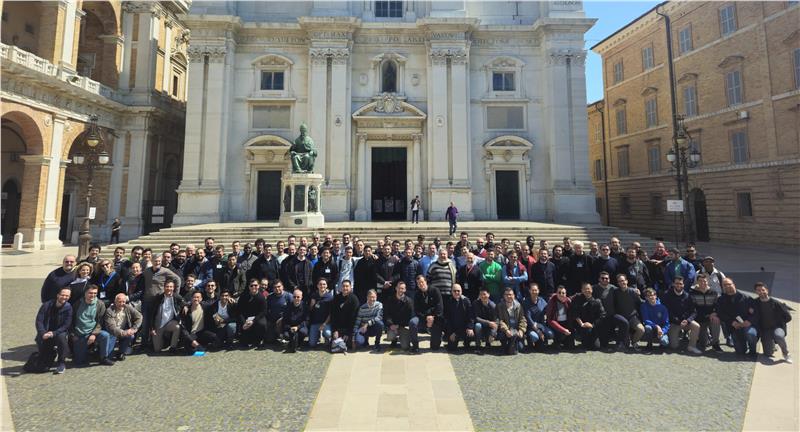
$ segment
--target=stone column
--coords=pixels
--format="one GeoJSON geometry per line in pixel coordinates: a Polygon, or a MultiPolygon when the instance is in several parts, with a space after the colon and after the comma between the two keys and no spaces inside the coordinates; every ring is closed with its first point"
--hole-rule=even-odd
{"type": "Polygon", "coordinates": [[[164,57],[162,75],[162,90],[168,94],[170,93],[172,70],[171,62],[172,38],[172,33],[173,23],[168,19],[165,29],[165,36],[164,57]]]}
{"type": "Polygon", "coordinates": [[[357,194],[358,198],[357,207],[354,216],[355,221],[369,221],[369,216],[370,202],[371,198],[367,194],[367,175],[368,171],[367,160],[368,160],[367,153],[368,149],[367,144],[367,133],[357,133],[358,148],[357,155],[357,177],[358,181],[357,194]]]}
{"type": "Polygon", "coordinates": [[[64,16],[61,51],[59,58],[59,66],[74,73],[76,61],[73,56],[73,46],[76,41],[76,22],[78,15],[77,5],[75,0],[59,0],[59,7],[63,7],[65,11],[64,16]]]}
{"type": "Polygon", "coordinates": [[[129,3],[123,4],[122,21],[123,45],[122,62],[118,88],[121,90],[130,90],[130,78],[132,54],[133,28],[134,24],[134,13],[130,11],[129,3]]]}
{"type": "Polygon", "coordinates": [[[53,119],[50,152],[47,165],[48,165],[47,177],[45,186],[43,222],[39,234],[39,243],[41,248],[62,246],[62,242],[58,239],[60,228],[58,209],[59,196],[61,192],[59,186],[61,162],[61,158],[63,150],[64,131],[66,118],[54,114],[53,119]]]}
{"type": "Polygon", "coordinates": [[[120,211],[122,184],[125,154],[125,141],[109,135],[110,141],[107,145],[112,148],[111,175],[109,183],[108,201],[107,224],[110,226],[114,218],[120,216],[120,211]]]}
{"type": "Polygon", "coordinates": [[[350,171],[349,165],[351,148],[350,142],[351,136],[350,128],[351,122],[350,114],[349,57],[350,51],[346,48],[332,50],[331,57],[331,76],[329,117],[328,122],[329,131],[328,135],[330,144],[327,152],[326,176],[328,183],[325,189],[326,197],[326,214],[330,220],[349,220],[349,186],[347,181],[350,171]]]}
{"type": "Polygon", "coordinates": [[[148,128],[149,118],[145,116],[137,116],[128,118],[129,134],[129,145],[130,149],[128,163],[125,214],[122,220],[123,226],[121,232],[121,238],[132,238],[140,235],[142,231],[142,213],[143,199],[148,186],[147,160],[149,143],[148,128]]]}
{"type": "Polygon", "coordinates": [[[577,99],[585,96],[585,84],[582,78],[577,77],[576,73],[582,73],[585,52],[579,48],[561,48],[547,50],[547,63],[543,71],[544,92],[544,125],[545,139],[549,149],[550,167],[550,180],[553,196],[551,213],[556,222],[573,223],[599,223],[599,218],[594,203],[594,194],[588,174],[588,146],[585,133],[577,135],[574,128],[585,127],[587,122],[583,99],[577,99]],[[577,62],[581,68],[575,71],[573,65],[577,62]]]}
{"type": "Polygon", "coordinates": [[[428,170],[430,177],[430,188],[449,187],[449,169],[447,162],[451,156],[448,152],[448,100],[447,51],[438,49],[430,51],[429,89],[430,89],[428,121],[429,141],[427,158],[428,170]]]}
{"type": "Polygon", "coordinates": [[[322,174],[324,179],[328,181],[327,162],[329,143],[326,139],[327,135],[327,114],[329,110],[327,105],[328,75],[327,69],[329,49],[311,48],[309,52],[309,85],[307,123],[309,127],[309,135],[316,141],[318,154],[315,166],[315,172],[322,174]]]}
{"type": "Polygon", "coordinates": [[[136,71],[135,77],[134,90],[140,92],[149,93],[152,88],[154,90],[156,61],[156,55],[158,47],[159,27],[158,23],[159,19],[159,15],[155,4],[146,4],[137,9],[139,21],[137,48],[136,71]]]}
{"type": "Polygon", "coordinates": [[[457,187],[470,187],[471,157],[471,151],[469,111],[470,106],[468,49],[453,52],[451,59],[451,75],[450,80],[451,102],[450,106],[451,112],[451,138],[452,184],[457,187]]]}
{"type": "Polygon", "coordinates": [[[22,182],[19,225],[18,232],[22,233],[24,246],[36,249],[40,249],[41,209],[39,202],[47,198],[40,191],[46,191],[46,187],[50,158],[45,155],[24,155],[20,157],[25,164],[22,182]]]}

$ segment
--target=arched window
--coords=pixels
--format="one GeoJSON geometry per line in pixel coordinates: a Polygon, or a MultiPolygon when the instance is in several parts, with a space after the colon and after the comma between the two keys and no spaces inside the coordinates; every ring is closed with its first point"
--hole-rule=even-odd
{"type": "Polygon", "coordinates": [[[396,63],[392,60],[387,60],[382,63],[381,69],[381,91],[384,93],[397,93],[397,67],[396,63]]]}

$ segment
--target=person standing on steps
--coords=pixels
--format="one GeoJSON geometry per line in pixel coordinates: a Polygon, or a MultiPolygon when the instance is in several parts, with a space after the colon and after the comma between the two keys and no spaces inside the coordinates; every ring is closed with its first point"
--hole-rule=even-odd
{"type": "Polygon", "coordinates": [[[445,217],[449,224],[449,234],[452,238],[457,229],[457,222],[458,210],[453,201],[451,201],[450,204],[445,213],[445,217]]]}
{"type": "Polygon", "coordinates": [[[411,200],[410,206],[412,213],[411,223],[419,223],[419,213],[421,209],[422,203],[418,195],[416,195],[414,199],[411,200]]]}
{"type": "Polygon", "coordinates": [[[111,227],[111,231],[110,244],[119,243],[120,241],[121,222],[119,218],[115,218],[113,222],[111,227]]]}

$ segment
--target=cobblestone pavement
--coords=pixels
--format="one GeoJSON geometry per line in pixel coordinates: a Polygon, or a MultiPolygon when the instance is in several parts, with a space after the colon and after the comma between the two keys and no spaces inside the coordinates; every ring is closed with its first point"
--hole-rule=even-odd
{"type": "Polygon", "coordinates": [[[680,354],[580,353],[545,353],[519,354],[513,357],[492,355],[478,356],[467,354],[450,356],[476,430],[741,430],[754,367],[754,362],[731,361],[733,354],[725,353],[720,358],[708,357],[695,358],[680,354]]]}
{"type": "Polygon", "coordinates": [[[235,430],[302,430],[327,369],[330,355],[323,352],[307,352],[291,355],[269,350],[258,350],[212,353],[204,357],[134,355],[112,367],[94,366],[82,369],[69,369],[64,375],[42,374],[18,374],[27,357],[35,348],[34,329],[41,279],[10,280],[2,280],[2,346],[3,374],[6,382],[13,419],[17,430],[71,431],[76,430],[146,430],[150,431],[235,430]],[[82,406],[99,408],[104,416],[90,415],[82,406]]]}

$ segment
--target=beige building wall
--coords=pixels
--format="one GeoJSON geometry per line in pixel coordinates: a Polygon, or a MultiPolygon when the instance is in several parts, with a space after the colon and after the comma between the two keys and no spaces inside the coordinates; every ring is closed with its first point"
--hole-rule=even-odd
{"type": "Polygon", "coordinates": [[[186,12],[190,3],[182,1],[149,2],[64,0],[57,2],[0,2],[2,13],[2,132],[4,141],[10,136],[14,148],[3,146],[2,171],[3,201],[3,243],[9,243],[16,232],[22,232],[25,246],[41,248],[72,242],[86,212],[87,170],[71,163],[72,157],[82,149],[89,116],[96,115],[111,163],[96,170],[94,175],[92,206],[98,207],[92,230],[96,240],[107,241],[110,223],[116,217],[123,217],[123,238],[139,235],[145,227],[142,203],[155,200],[166,203],[168,212],[176,207],[175,183],[180,176],[185,110],[186,54],[188,35],[178,16],[186,12]],[[137,58],[146,53],[151,66],[141,69],[152,75],[149,86],[136,85],[137,58]],[[153,43],[137,47],[140,22],[152,27],[153,43]],[[137,195],[128,197],[129,181],[135,185],[137,195]]]}
{"type": "MultiPolygon", "coordinates": [[[[800,137],[800,89],[800,72],[795,71],[800,53],[800,6],[787,2],[669,2],[659,9],[671,18],[677,114],[686,116],[685,125],[697,149],[701,152],[701,164],[689,170],[687,230],[696,239],[738,243],[765,242],[789,245],[800,241],[800,137]],[[738,92],[726,89],[726,79],[738,84],[738,92]],[[686,106],[689,99],[694,88],[695,107],[686,106]],[[733,17],[723,25],[720,17],[733,17]]],[[[675,238],[675,215],[666,211],[665,200],[678,198],[674,170],[664,155],[674,145],[664,20],[653,9],[592,48],[603,57],[604,101],[589,105],[590,166],[605,160],[608,177],[593,177],[598,199],[608,206],[608,224],[667,239],[675,238]],[[605,153],[602,139],[593,139],[601,122],[598,105],[605,107],[605,153]],[[655,101],[657,118],[648,125],[646,103],[655,101]],[[617,126],[617,112],[626,112],[623,130],[617,126]],[[652,65],[645,65],[645,49],[652,49],[652,65]],[[615,76],[615,65],[622,63],[623,77],[615,76]]]]}

